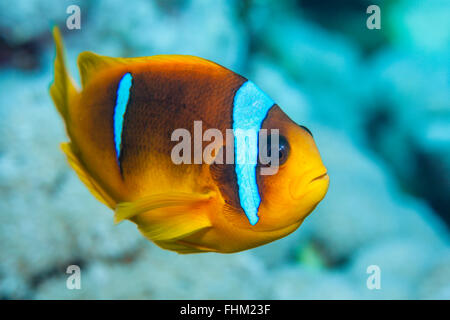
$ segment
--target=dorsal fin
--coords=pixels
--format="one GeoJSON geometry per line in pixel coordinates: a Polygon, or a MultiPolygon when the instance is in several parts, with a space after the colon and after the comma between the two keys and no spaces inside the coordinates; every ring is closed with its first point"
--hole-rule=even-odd
{"type": "Polygon", "coordinates": [[[65,63],[64,48],[62,37],[58,27],[53,27],[53,34],[56,50],[56,56],[54,64],[54,80],[50,87],[50,94],[58,111],[66,122],[66,129],[67,127],[67,122],[69,118],[69,106],[73,97],[77,94],[77,90],[70,75],[65,63]]]}
{"type": "Polygon", "coordinates": [[[187,63],[208,66],[208,67],[217,66],[223,67],[211,61],[198,57],[187,55],[158,55],[145,57],[127,58],[117,58],[99,55],[89,51],[84,51],[78,57],[78,67],[80,72],[82,87],[84,88],[89,81],[93,74],[97,73],[102,70],[116,65],[136,63],[153,62],[182,63],[187,63]]]}
{"type": "Polygon", "coordinates": [[[89,81],[92,75],[102,70],[115,65],[127,63],[126,59],[122,58],[115,58],[104,56],[98,55],[92,52],[86,51],[81,53],[78,57],[78,61],[77,61],[81,79],[83,89],[89,81]]]}

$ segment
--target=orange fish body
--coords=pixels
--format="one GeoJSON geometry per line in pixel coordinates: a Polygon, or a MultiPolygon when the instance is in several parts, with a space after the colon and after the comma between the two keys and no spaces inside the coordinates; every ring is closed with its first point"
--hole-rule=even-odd
{"type": "MultiPolygon", "coordinates": [[[[255,167],[256,184],[247,183],[234,164],[206,163],[174,163],[172,154],[177,142],[172,138],[175,130],[182,128],[191,133],[195,132],[195,122],[201,121],[202,133],[213,127],[225,137],[236,121],[236,113],[233,108],[239,91],[249,80],[213,62],[192,56],[165,55],[140,58],[110,58],[87,52],[79,54],[78,63],[81,76],[82,90],[76,89],[64,65],[62,42],[56,28],[54,32],[58,55],[55,61],[55,79],[50,90],[54,103],[64,119],[70,142],[61,145],[71,165],[94,196],[115,211],[115,221],[129,220],[135,223],[143,235],[161,247],[181,253],[206,252],[210,251],[226,253],[249,249],[280,238],[294,231],[325,195],[328,185],[328,175],[310,133],[290,120],[276,104],[269,106],[259,128],[264,129],[276,128],[289,144],[289,155],[287,161],[277,167],[277,174],[260,176],[260,166],[255,167]],[[261,197],[252,202],[241,199],[247,192],[261,197]]],[[[235,143],[234,139],[224,139],[221,152],[235,143]]],[[[202,151],[208,143],[201,139],[202,151]]],[[[242,102],[249,97],[244,93],[242,102]]],[[[244,165],[243,173],[249,172],[244,165]]]]}

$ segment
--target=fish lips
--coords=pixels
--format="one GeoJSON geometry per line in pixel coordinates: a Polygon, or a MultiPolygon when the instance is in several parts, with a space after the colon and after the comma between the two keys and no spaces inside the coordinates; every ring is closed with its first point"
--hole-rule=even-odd
{"type": "Polygon", "coordinates": [[[322,189],[323,196],[321,198],[325,195],[329,184],[329,178],[328,174],[327,169],[313,172],[305,174],[302,178],[294,179],[290,184],[289,189],[291,196],[294,200],[299,200],[303,198],[307,195],[316,191],[320,193],[320,189],[322,189]]]}

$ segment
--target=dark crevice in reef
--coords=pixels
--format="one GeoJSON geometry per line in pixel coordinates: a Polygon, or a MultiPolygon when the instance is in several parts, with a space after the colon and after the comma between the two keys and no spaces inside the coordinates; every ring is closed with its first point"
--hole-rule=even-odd
{"type": "Polygon", "coordinates": [[[39,68],[40,64],[40,56],[42,49],[42,42],[40,38],[31,40],[23,43],[15,44],[9,42],[2,34],[5,34],[5,30],[0,33],[0,67],[8,66],[13,68],[17,68],[23,70],[33,70],[39,68]]]}
{"type": "Polygon", "coordinates": [[[310,20],[333,33],[339,33],[345,36],[359,44],[364,57],[369,57],[374,53],[388,45],[390,41],[388,33],[389,27],[386,25],[379,30],[369,30],[366,26],[366,20],[369,15],[366,11],[369,5],[378,5],[382,11],[388,11],[392,3],[388,1],[376,0],[339,0],[341,1],[329,0],[320,1],[314,0],[295,0],[294,3],[301,13],[306,13],[310,20]]]}
{"type": "MultiPolygon", "coordinates": [[[[252,25],[250,21],[250,12],[252,4],[251,0],[245,0],[239,2],[236,9],[236,14],[240,21],[242,21],[242,25],[243,33],[247,36],[246,47],[246,55],[243,61],[243,65],[247,68],[249,65],[250,54],[257,51],[256,43],[259,41],[256,41],[256,35],[254,30],[252,30],[252,25]]],[[[244,72],[249,70],[241,70],[244,72]]]]}
{"type": "MultiPolygon", "coordinates": [[[[70,275],[66,273],[67,266],[76,265],[80,267],[81,271],[81,275],[83,278],[83,272],[89,268],[89,259],[76,258],[76,259],[56,265],[46,270],[44,270],[33,276],[31,278],[28,283],[30,284],[30,292],[24,297],[19,297],[23,299],[31,299],[33,295],[32,292],[37,291],[42,284],[51,279],[60,279],[64,280],[70,275]]],[[[137,260],[144,250],[145,248],[145,243],[141,242],[138,247],[133,249],[118,256],[112,257],[98,257],[92,258],[98,262],[102,262],[109,265],[118,264],[129,264],[137,260]]],[[[5,297],[5,299],[11,299],[14,297],[5,297]]],[[[66,284],[62,283],[62,287],[66,284]]],[[[13,298],[17,300],[17,297],[13,298]]]]}
{"type": "Polygon", "coordinates": [[[369,116],[365,125],[366,131],[366,139],[369,146],[373,150],[391,167],[394,174],[405,192],[417,197],[424,199],[430,206],[443,220],[450,227],[450,197],[448,197],[448,190],[450,190],[450,180],[447,173],[450,168],[447,168],[445,163],[440,159],[441,155],[429,151],[420,146],[406,133],[396,133],[397,143],[402,150],[401,152],[408,155],[407,159],[408,163],[403,163],[395,158],[390,152],[399,152],[396,150],[392,150],[383,146],[390,134],[393,134],[398,126],[394,115],[391,110],[395,110],[395,106],[391,106],[386,102],[379,102],[380,106],[369,116]]]}
{"type": "Polygon", "coordinates": [[[67,266],[72,265],[76,265],[80,267],[82,269],[86,266],[86,262],[80,259],[76,259],[76,260],[71,261],[64,264],[58,265],[46,270],[39,273],[35,275],[31,278],[29,282],[31,289],[35,290],[36,289],[43,283],[47,280],[52,279],[50,278],[55,278],[61,275],[65,275],[67,266]]]}
{"type": "Polygon", "coordinates": [[[416,177],[415,191],[426,199],[434,210],[441,216],[448,226],[450,226],[450,198],[448,194],[450,187],[449,170],[441,160],[435,156],[418,148],[414,148],[412,154],[415,161],[416,177]]]}
{"type": "Polygon", "coordinates": [[[188,4],[188,1],[184,0],[156,0],[156,3],[159,9],[165,13],[171,15],[175,15],[175,16],[181,13],[185,8],[188,4]]]}
{"type": "Polygon", "coordinates": [[[47,188],[47,192],[50,197],[55,196],[62,188],[68,179],[69,175],[69,169],[65,169],[67,170],[61,170],[56,176],[52,184],[47,188]]]}
{"type": "Polygon", "coordinates": [[[137,260],[145,250],[145,246],[148,245],[147,240],[143,239],[142,240],[138,245],[137,247],[118,256],[110,257],[104,257],[100,259],[102,261],[111,264],[129,264],[137,260]]]}
{"type": "Polygon", "coordinates": [[[302,256],[306,251],[311,250],[314,252],[315,258],[312,258],[320,265],[316,265],[313,267],[318,268],[337,269],[344,268],[348,265],[350,257],[346,256],[338,257],[332,252],[330,252],[330,248],[320,239],[314,237],[309,240],[309,242],[304,244],[300,247],[293,247],[289,252],[286,258],[286,262],[292,264],[301,264],[305,263],[302,256]]]}

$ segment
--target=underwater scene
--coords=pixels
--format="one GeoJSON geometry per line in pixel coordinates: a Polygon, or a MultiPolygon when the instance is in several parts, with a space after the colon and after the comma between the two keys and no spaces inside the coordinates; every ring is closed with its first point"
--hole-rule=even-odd
{"type": "Polygon", "coordinates": [[[126,0],[14,0],[0,3],[0,299],[261,299],[268,300],[363,299],[450,299],[450,2],[445,0],[321,0],[126,0]],[[215,158],[231,145],[233,164],[199,163],[190,164],[191,152],[174,161],[174,131],[182,128],[195,138],[198,120],[219,135],[232,128],[231,137],[210,153],[215,158]],[[263,140],[240,140],[235,129],[275,130],[277,135],[271,135],[269,154],[276,157],[275,173],[263,174],[274,162],[239,163],[239,159],[259,158],[263,140]]]}

